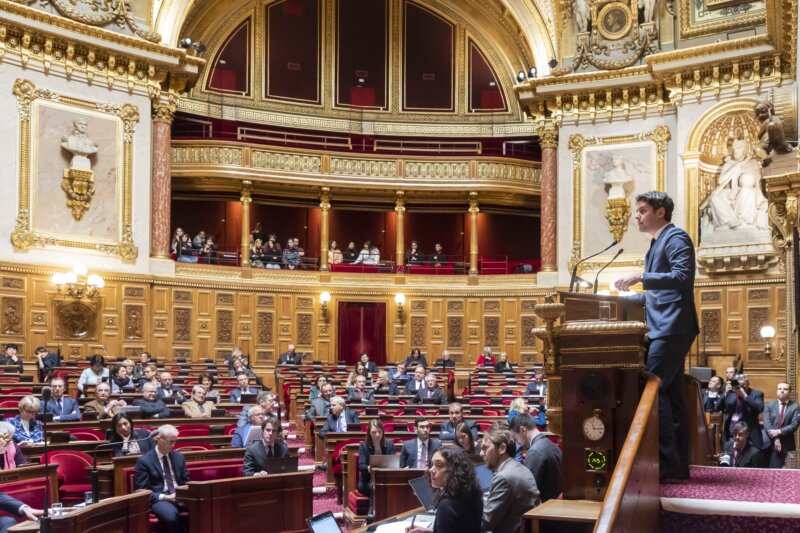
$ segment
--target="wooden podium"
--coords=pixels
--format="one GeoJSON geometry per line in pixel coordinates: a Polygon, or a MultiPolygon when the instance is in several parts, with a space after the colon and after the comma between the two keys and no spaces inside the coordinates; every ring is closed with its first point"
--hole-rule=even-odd
{"type": "Polygon", "coordinates": [[[645,338],[648,328],[644,323],[644,308],[622,297],[562,292],[558,304],[550,296],[545,303],[536,306],[535,313],[544,320],[544,325],[533,330],[544,343],[545,369],[548,375],[548,415],[553,431],[563,436],[564,499],[581,499],[602,501],[639,401],[643,386],[640,378],[645,367],[645,338]],[[605,309],[606,319],[599,320],[601,306],[605,309]]]}

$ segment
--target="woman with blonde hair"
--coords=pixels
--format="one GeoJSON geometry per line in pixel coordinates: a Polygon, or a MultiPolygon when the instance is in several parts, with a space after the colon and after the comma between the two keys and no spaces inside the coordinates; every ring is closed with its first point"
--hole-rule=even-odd
{"type": "Polygon", "coordinates": [[[26,446],[41,443],[44,441],[43,423],[35,418],[38,413],[40,408],[40,400],[34,396],[30,395],[22,398],[19,403],[19,414],[12,418],[5,420],[14,428],[13,439],[14,443],[19,446],[26,446]]]}
{"type": "Polygon", "coordinates": [[[0,470],[9,470],[25,464],[27,461],[22,451],[13,441],[15,430],[14,426],[7,422],[0,422],[0,470]]]}

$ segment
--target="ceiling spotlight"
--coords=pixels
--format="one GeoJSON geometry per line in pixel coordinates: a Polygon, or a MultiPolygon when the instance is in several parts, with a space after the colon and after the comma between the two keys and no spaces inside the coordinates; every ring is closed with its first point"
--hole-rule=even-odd
{"type": "Polygon", "coordinates": [[[550,67],[551,68],[556,68],[558,65],[558,61],[556,58],[552,58],[548,63],[548,64],[550,67]]]}
{"type": "Polygon", "coordinates": [[[489,87],[493,87],[492,88],[496,87],[496,82],[494,81],[490,81],[489,83],[489,87]]]}
{"type": "Polygon", "coordinates": [[[206,45],[200,42],[194,42],[191,38],[187,37],[180,40],[178,44],[181,48],[188,49],[192,48],[198,53],[204,53],[207,49],[206,45]]]}
{"type": "Polygon", "coordinates": [[[519,83],[521,83],[525,81],[525,72],[523,71],[519,71],[516,78],[519,83]]]}
{"type": "Polygon", "coordinates": [[[531,79],[536,78],[537,74],[537,70],[536,67],[530,67],[529,71],[528,72],[528,78],[531,79]]]}
{"type": "Polygon", "coordinates": [[[193,44],[193,48],[199,53],[204,53],[207,49],[206,45],[202,43],[198,42],[193,44]]]}

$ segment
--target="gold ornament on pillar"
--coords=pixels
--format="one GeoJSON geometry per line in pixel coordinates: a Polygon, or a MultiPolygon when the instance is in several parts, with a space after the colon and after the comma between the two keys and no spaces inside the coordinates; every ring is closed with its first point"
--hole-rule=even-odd
{"type": "Polygon", "coordinates": [[[166,101],[158,99],[153,99],[152,113],[154,122],[159,122],[171,125],[174,120],[177,103],[177,98],[174,94],[170,93],[166,101]]]}
{"type": "Polygon", "coordinates": [[[321,214],[320,227],[320,271],[329,271],[329,211],[331,207],[331,203],[330,188],[326,187],[321,187],[320,204],[321,214]]]}
{"type": "Polygon", "coordinates": [[[608,198],[605,215],[609,223],[609,230],[617,242],[621,242],[624,234],[627,229],[629,220],[631,214],[630,201],[626,198],[608,198]]]}
{"type": "Polygon", "coordinates": [[[546,128],[542,127],[544,128],[540,128],[538,132],[540,140],[540,146],[543,148],[557,148],[557,137],[558,131],[554,128],[546,128]]]}
{"type": "Polygon", "coordinates": [[[246,267],[250,266],[249,255],[250,215],[250,204],[252,203],[251,192],[252,183],[249,179],[242,182],[242,187],[240,200],[242,204],[242,224],[241,247],[241,266],[246,267]]]}
{"type": "Polygon", "coordinates": [[[395,205],[396,219],[396,251],[395,262],[398,267],[402,267],[404,264],[404,257],[405,253],[404,246],[404,214],[406,210],[405,203],[405,195],[404,191],[396,191],[395,205]]]}
{"type": "Polygon", "coordinates": [[[478,215],[479,211],[478,192],[469,192],[469,209],[471,225],[470,238],[470,264],[469,275],[478,275],[478,257],[479,253],[478,244],[478,215]]]}

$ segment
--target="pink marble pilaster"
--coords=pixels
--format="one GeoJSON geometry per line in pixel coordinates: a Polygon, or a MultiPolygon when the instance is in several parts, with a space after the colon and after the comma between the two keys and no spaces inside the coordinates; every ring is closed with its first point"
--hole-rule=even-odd
{"type": "Polygon", "coordinates": [[[556,132],[547,130],[540,134],[540,141],[542,148],[541,193],[541,229],[540,242],[542,263],[541,272],[557,272],[557,151],[556,132]]]}
{"type": "Polygon", "coordinates": [[[167,104],[154,103],[153,113],[152,142],[151,206],[151,257],[170,258],[171,168],[171,127],[174,116],[174,107],[167,104]]]}

